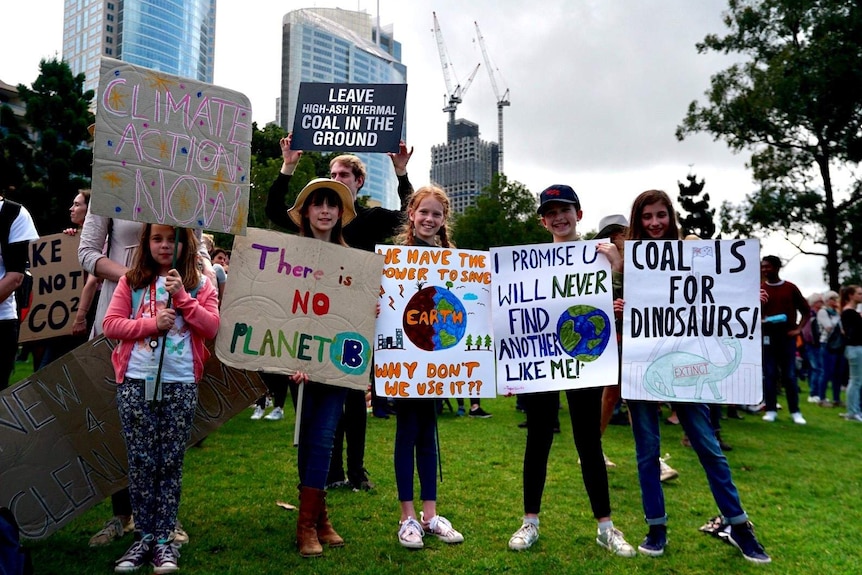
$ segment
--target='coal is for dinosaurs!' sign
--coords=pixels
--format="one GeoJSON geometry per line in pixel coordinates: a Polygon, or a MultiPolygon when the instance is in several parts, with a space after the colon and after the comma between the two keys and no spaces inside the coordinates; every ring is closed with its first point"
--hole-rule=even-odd
{"type": "Polygon", "coordinates": [[[759,403],[762,396],[762,351],[759,291],[760,282],[759,242],[755,240],[647,240],[626,242],[624,280],[625,302],[623,330],[622,394],[625,399],[750,405],[759,403]]]}

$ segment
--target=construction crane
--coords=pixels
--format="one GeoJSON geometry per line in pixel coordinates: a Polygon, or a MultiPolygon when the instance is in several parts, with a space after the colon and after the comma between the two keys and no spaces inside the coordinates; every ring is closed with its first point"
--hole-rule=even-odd
{"type": "Polygon", "coordinates": [[[458,104],[460,104],[467,90],[472,83],[479,69],[480,65],[479,62],[463,85],[459,83],[453,87],[449,69],[452,69],[454,75],[454,69],[445,46],[436,13],[432,11],[434,23],[433,31],[437,42],[438,52],[440,57],[447,93],[444,97],[444,106],[443,111],[448,113],[449,117],[447,135],[447,140],[451,141],[455,120],[455,113],[458,104]]]}
{"type": "Polygon", "coordinates": [[[504,93],[500,94],[495,76],[495,69],[498,74],[499,72],[498,68],[492,66],[478,23],[474,21],[477,37],[489,75],[494,94],[496,99],[498,115],[498,135],[499,173],[503,173],[504,143],[503,112],[503,107],[510,106],[509,95],[509,90],[506,86],[504,93]]]}

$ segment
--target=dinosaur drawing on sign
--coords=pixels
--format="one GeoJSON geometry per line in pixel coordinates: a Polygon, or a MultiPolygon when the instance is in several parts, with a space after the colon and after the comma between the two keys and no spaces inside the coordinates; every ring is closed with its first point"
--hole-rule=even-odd
{"type": "Polygon", "coordinates": [[[703,386],[707,384],[716,402],[723,400],[716,384],[736,371],[740,363],[742,352],[740,342],[734,338],[726,338],[721,341],[726,346],[733,349],[735,354],[732,360],[724,365],[716,365],[703,356],[687,352],[672,351],[655,359],[646,370],[643,380],[644,386],[651,395],[664,399],[672,400],[676,398],[675,388],[695,386],[694,399],[702,400],[703,386]]]}

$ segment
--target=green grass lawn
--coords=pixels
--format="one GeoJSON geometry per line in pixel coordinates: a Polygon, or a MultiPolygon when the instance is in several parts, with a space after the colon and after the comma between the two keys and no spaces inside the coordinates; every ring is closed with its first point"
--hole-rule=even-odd
{"type": "MultiPolygon", "coordinates": [[[[301,571],[318,574],[431,574],[505,573],[686,574],[773,572],[783,574],[862,573],[862,555],[858,550],[858,527],[862,522],[859,452],[861,426],[838,418],[839,409],[802,405],[808,426],[795,426],[784,409],[775,424],[765,424],[758,415],[724,422],[723,438],[735,448],[727,455],[744,504],[773,563],[764,567],[746,562],[735,548],[697,531],[717,510],[694,452],[680,445],[681,428],[663,424],[663,448],[681,477],[665,487],[669,525],[669,545],[663,557],[617,558],[595,544],[595,527],[581,479],[567,414],[561,411],[562,430],[553,447],[544,499],[539,542],[529,551],[518,553],[507,550],[508,537],[521,525],[521,467],[525,438],[513,397],[482,401],[494,418],[483,420],[460,419],[446,411],[439,423],[444,481],[439,487],[438,508],[466,538],[464,543],[453,547],[427,537],[424,551],[407,551],[397,542],[399,511],[392,459],[395,421],[369,418],[366,463],[377,489],[359,494],[345,489],[331,491],[328,499],[333,524],[346,540],[346,547],[327,551],[321,559],[301,559],[294,544],[296,512],[276,507],[276,499],[297,503],[296,449],[292,446],[293,414],[279,422],[251,421],[248,409],[187,453],[180,517],[191,539],[182,549],[181,572],[204,574],[274,574],[301,571]]],[[[131,542],[130,537],[102,549],[88,549],[87,540],[111,514],[110,502],[106,500],[45,541],[29,544],[37,573],[102,574],[112,572],[113,564],[131,542]]],[[[605,437],[605,452],[619,467],[609,470],[613,520],[635,546],[645,534],[630,428],[611,425],[605,437]]]]}

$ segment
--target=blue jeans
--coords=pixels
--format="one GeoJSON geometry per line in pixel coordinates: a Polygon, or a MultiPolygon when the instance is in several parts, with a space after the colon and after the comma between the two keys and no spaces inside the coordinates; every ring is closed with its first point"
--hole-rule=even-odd
{"type": "Polygon", "coordinates": [[[849,367],[849,379],[847,389],[847,407],[849,415],[854,415],[862,413],[862,408],[860,408],[860,386],[862,386],[862,346],[846,346],[845,353],[849,367]]]}
{"type": "Polygon", "coordinates": [[[779,378],[783,380],[785,393],[790,413],[800,412],[795,362],[796,356],[796,343],[795,338],[780,335],[770,337],[770,344],[763,344],[764,398],[767,411],[777,411],[777,394],[779,378]]]}
{"type": "Polygon", "coordinates": [[[829,383],[832,382],[833,402],[837,403],[840,401],[841,381],[839,377],[839,361],[841,358],[840,354],[835,353],[828,350],[827,346],[823,343],[820,348],[820,360],[822,371],[822,384],[823,394],[822,399],[826,399],[826,395],[828,395],[829,383]]]}
{"type": "Polygon", "coordinates": [[[301,486],[319,489],[325,489],[332,453],[335,430],[343,411],[344,401],[348,390],[344,387],[333,386],[316,382],[304,384],[302,407],[300,417],[300,436],[297,461],[300,482],[301,486]]]}
{"type": "MultiPolygon", "coordinates": [[[[681,424],[700,460],[716,503],[721,513],[729,523],[736,524],[746,522],[748,517],[742,508],[738,492],[732,480],[731,473],[727,460],[720,448],[709,419],[709,410],[705,404],[678,403],[674,405],[681,424]]],[[[660,433],[658,403],[629,400],[627,403],[632,423],[632,431],[634,436],[643,508],[647,525],[658,525],[667,523],[663,490],[660,478],[660,433]]]]}
{"type": "Polygon", "coordinates": [[[810,368],[809,383],[809,396],[817,397],[821,399],[826,399],[826,383],[823,377],[823,368],[819,346],[815,346],[806,343],[805,348],[810,368]]]}
{"type": "Polygon", "coordinates": [[[420,484],[420,497],[422,501],[437,501],[436,469],[438,458],[436,438],[436,402],[426,399],[405,399],[396,401],[396,430],[394,450],[394,458],[396,482],[398,490],[399,501],[414,501],[414,456],[420,484]]]}

